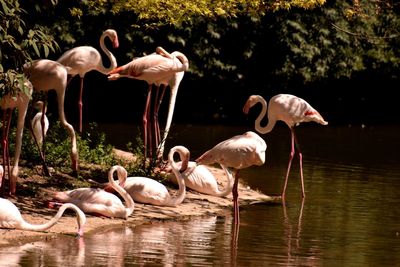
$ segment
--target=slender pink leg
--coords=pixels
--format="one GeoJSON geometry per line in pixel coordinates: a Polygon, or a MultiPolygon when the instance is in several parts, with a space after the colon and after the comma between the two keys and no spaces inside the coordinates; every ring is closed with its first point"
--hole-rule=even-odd
{"type": "MultiPolygon", "coordinates": [[[[143,115],[143,124],[144,138],[143,143],[144,141],[144,156],[145,160],[147,156],[148,140],[148,131],[147,133],[148,128],[148,124],[150,108],[151,92],[152,86],[153,85],[149,84],[147,98],[145,108],[143,115]]],[[[151,152],[150,153],[151,155],[151,152]]]]}
{"type": "Polygon", "coordinates": [[[158,111],[159,91],[160,87],[158,85],[156,89],[156,94],[154,100],[155,104],[154,102],[153,117],[153,126],[155,141],[155,146],[157,149],[159,142],[159,138],[158,115],[158,111]]]}
{"type": "MultiPolygon", "coordinates": [[[[2,135],[2,151],[3,161],[3,165],[4,175],[7,170],[6,167],[6,144],[7,146],[6,137],[6,128],[7,114],[6,110],[4,110],[3,115],[3,121],[2,128],[3,126],[2,135]]],[[[1,192],[2,194],[4,193],[5,175],[1,178],[0,185],[1,192]]]]}
{"type": "Polygon", "coordinates": [[[7,122],[6,125],[5,136],[3,140],[3,160],[5,160],[6,167],[7,169],[9,184],[9,193],[11,193],[11,168],[10,164],[9,145],[9,133],[11,118],[12,114],[12,110],[11,109],[7,109],[6,112],[6,117],[7,122]]]}
{"type": "Polygon", "coordinates": [[[305,191],[303,175],[302,160],[302,153],[300,149],[300,147],[295,134],[295,133],[293,128],[293,133],[295,145],[295,147],[298,152],[299,157],[300,175],[301,180],[302,194],[302,198],[306,197],[305,196],[305,191]]]}
{"type": "Polygon", "coordinates": [[[234,175],[235,179],[234,184],[232,190],[233,199],[234,209],[234,224],[239,225],[240,223],[239,212],[238,193],[238,186],[239,174],[239,170],[235,170],[235,174],[234,175]]]}
{"type": "Polygon", "coordinates": [[[80,77],[80,93],[78,105],[79,107],[79,132],[82,133],[82,121],[83,115],[82,117],[83,101],[83,84],[84,78],[82,77],[80,77]]]}
{"type": "Polygon", "coordinates": [[[157,143],[156,141],[156,145],[157,149],[159,145],[163,140],[161,140],[161,137],[159,123],[159,109],[161,105],[166,90],[166,86],[162,85],[162,91],[160,96],[159,99],[156,99],[157,102],[155,106],[154,115],[155,115],[154,118],[156,125],[156,137],[157,143]]]}
{"type": "Polygon", "coordinates": [[[291,167],[291,165],[295,152],[295,145],[294,147],[295,141],[295,137],[293,128],[290,128],[291,132],[291,151],[288,166],[285,181],[283,190],[282,195],[282,199],[286,198],[285,197],[288,180],[289,175],[291,167]]]}
{"type": "Polygon", "coordinates": [[[40,150],[41,150],[41,155],[43,163],[43,170],[46,176],[51,176],[46,163],[45,156],[45,132],[45,114],[47,102],[47,99],[46,99],[43,104],[42,111],[41,123],[42,135],[42,146],[40,150]]]}

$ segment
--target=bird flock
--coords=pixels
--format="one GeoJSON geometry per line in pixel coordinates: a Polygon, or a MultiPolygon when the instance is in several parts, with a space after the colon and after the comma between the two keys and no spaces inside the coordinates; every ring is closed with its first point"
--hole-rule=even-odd
{"type": "MultiPolygon", "coordinates": [[[[222,141],[203,153],[194,161],[190,161],[190,151],[182,145],[176,145],[170,149],[167,162],[162,168],[169,178],[178,185],[178,192],[173,194],[162,184],[149,177],[129,177],[124,167],[117,165],[110,168],[108,175],[108,185],[104,188],[81,188],[60,192],[54,192],[52,206],[60,208],[54,218],[41,225],[32,225],[25,221],[17,207],[8,199],[0,197],[0,228],[10,228],[37,231],[47,230],[57,222],[67,208],[76,211],[78,228],[77,233],[81,237],[86,219],[85,214],[126,219],[134,213],[135,202],[161,206],[178,206],[184,201],[187,188],[206,194],[222,197],[232,194],[235,226],[239,224],[239,197],[238,186],[240,170],[254,166],[259,166],[265,163],[267,144],[259,134],[266,134],[272,131],[277,121],[283,121],[291,130],[291,150],[281,197],[285,199],[287,187],[292,161],[296,152],[299,156],[302,197],[305,198],[302,158],[294,128],[301,123],[311,121],[324,125],[328,124],[318,112],[304,100],[296,96],[288,94],[280,94],[271,98],[267,109],[267,101],[260,95],[250,95],[242,109],[246,115],[253,106],[261,103],[262,109],[255,121],[255,131],[249,131],[222,141]],[[226,182],[224,186],[219,185],[215,177],[206,166],[218,164],[226,173],[226,182]],[[267,116],[268,122],[266,126],[261,126],[261,121],[267,116]],[[175,154],[179,155],[180,161],[174,160],[175,154]],[[118,183],[114,180],[117,173],[118,183]]],[[[106,75],[110,81],[126,77],[131,79],[144,80],[148,85],[147,97],[143,115],[144,153],[145,157],[157,157],[162,163],[165,144],[171,125],[177,93],[185,72],[189,70],[189,61],[183,53],[176,51],[170,53],[158,46],[154,53],[141,57],[134,58],[131,62],[118,67],[116,59],[105,45],[105,38],[109,38],[116,49],[119,45],[118,35],[114,29],[107,29],[100,38],[100,47],[111,62],[109,67],[104,67],[99,51],[90,46],[80,46],[67,51],[56,61],[45,59],[40,59],[24,64],[24,72],[28,79],[24,85],[28,89],[27,93],[19,92],[16,96],[6,95],[0,99],[0,107],[3,111],[3,133],[2,137],[3,163],[0,167],[0,196],[16,195],[16,185],[18,174],[18,163],[21,151],[22,135],[26,115],[31,96],[34,91],[46,93],[53,89],[57,95],[59,121],[68,131],[71,141],[71,152],[72,170],[77,173],[79,165],[79,158],[74,127],[66,120],[64,109],[64,98],[70,79],[79,74],[80,79],[79,112],[79,131],[82,132],[82,108],[83,80],[86,73],[95,70],[106,75]],[[13,109],[18,109],[18,116],[14,163],[12,169],[10,162],[8,132],[10,127],[11,113],[13,109]],[[166,123],[162,138],[158,118],[158,112],[167,86],[171,90],[166,123]],[[4,192],[6,177],[9,183],[8,192],[4,192]],[[154,103],[151,103],[154,86],[155,90],[154,103]]],[[[46,114],[46,99],[35,102],[34,106],[38,111],[30,123],[32,134],[39,148],[45,167],[43,145],[49,124],[46,114]]]]}

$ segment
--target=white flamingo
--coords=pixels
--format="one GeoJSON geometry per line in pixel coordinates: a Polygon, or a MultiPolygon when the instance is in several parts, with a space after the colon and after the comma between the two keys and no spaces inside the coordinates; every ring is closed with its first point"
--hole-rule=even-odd
{"type": "Polygon", "coordinates": [[[295,133],[294,127],[303,122],[309,122],[313,121],[320,124],[324,125],[328,124],[319,113],[319,112],[304,100],[296,96],[288,94],[280,94],[271,98],[269,103],[268,114],[267,114],[267,103],[263,97],[258,95],[251,95],[246,102],[243,108],[243,113],[248,114],[250,108],[259,103],[262,105],[262,109],[255,121],[255,129],[262,134],[270,133],[278,120],[284,121],[290,129],[291,133],[291,149],[289,161],[287,169],[285,181],[282,193],[282,197],[284,200],[292,161],[297,149],[299,156],[300,172],[302,191],[302,196],[304,199],[305,195],[302,162],[302,155],[295,133]],[[268,117],[268,124],[263,127],[260,124],[266,113],[268,117]]]}
{"type": "MultiPolygon", "coordinates": [[[[221,190],[215,177],[212,173],[206,166],[202,165],[197,165],[197,163],[193,161],[189,161],[188,168],[181,173],[185,180],[186,187],[198,192],[205,194],[214,196],[223,197],[228,195],[232,192],[233,184],[234,179],[232,175],[229,170],[225,166],[221,165],[222,169],[224,170],[227,177],[227,183],[221,190]]],[[[168,173],[168,179],[174,183],[177,184],[176,176],[170,173],[170,165],[165,169],[168,173]]],[[[181,162],[178,162],[178,168],[180,169],[181,162]]]]}
{"type": "MultiPolygon", "coordinates": [[[[61,206],[56,215],[50,220],[46,223],[42,224],[31,224],[25,221],[17,207],[10,201],[4,198],[0,198],[0,228],[8,228],[24,230],[37,231],[44,231],[50,228],[56,224],[63,214],[66,209],[71,209],[75,211],[77,215],[78,232],[77,230],[78,236],[83,236],[84,230],[84,226],[86,222],[86,216],[78,207],[73,204],[68,203],[61,206]]],[[[3,169],[0,165],[0,175],[3,176],[3,169]]]]}
{"type": "Polygon", "coordinates": [[[119,182],[123,185],[127,177],[127,171],[122,167],[117,165],[110,168],[108,175],[109,183],[113,189],[117,191],[126,203],[126,208],[120,199],[116,195],[97,188],[80,188],[73,190],[61,192],[57,192],[54,194],[54,198],[59,201],[65,203],[73,203],[87,213],[109,217],[127,218],[131,215],[134,210],[134,202],[132,198],[114,179],[114,172],[117,171],[119,182]]]}
{"type": "Polygon", "coordinates": [[[99,72],[104,74],[108,74],[112,70],[117,67],[117,63],[116,59],[113,54],[109,51],[105,45],[105,37],[109,38],[112,42],[114,48],[118,48],[119,44],[117,33],[114,29],[108,29],[104,31],[100,38],[100,46],[102,50],[106,55],[110,61],[110,65],[108,68],[104,67],[101,56],[97,49],[93,47],[89,46],[81,46],[73,48],[65,52],[57,61],[63,65],[69,67],[68,74],[74,76],[79,74],[80,80],[80,87],[79,110],[79,131],[82,132],[82,110],[83,104],[82,100],[83,90],[83,82],[85,74],[90,71],[95,70],[99,72]]]}
{"type": "MultiPolygon", "coordinates": [[[[57,95],[58,108],[59,118],[62,125],[68,130],[71,140],[71,152],[72,170],[77,173],[78,169],[78,154],[75,131],[72,125],[67,122],[64,110],[64,103],[67,80],[67,68],[55,61],[44,59],[39,59],[24,65],[24,72],[32,84],[35,91],[42,91],[47,92],[51,90],[55,90],[57,95]]],[[[44,124],[44,115],[42,121],[42,128],[44,124]]]]}
{"type": "Polygon", "coordinates": [[[170,151],[168,155],[168,160],[173,172],[177,178],[179,186],[178,192],[176,196],[172,196],[164,185],[150,178],[144,177],[128,177],[124,185],[124,189],[131,195],[134,200],[138,202],[161,206],[176,206],[182,203],[186,195],[186,188],[184,178],[180,172],[176,162],[174,160],[174,154],[178,153],[182,162],[181,169],[186,170],[190,156],[190,153],[188,149],[182,146],[174,146],[170,151]]]}
{"type": "Polygon", "coordinates": [[[32,130],[34,139],[35,139],[39,146],[41,147],[41,146],[46,135],[49,127],[49,121],[46,115],[47,108],[43,101],[38,101],[34,103],[34,108],[38,110],[38,111],[35,115],[31,121],[32,130]],[[44,126],[42,129],[42,116],[44,119],[44,126]]]}

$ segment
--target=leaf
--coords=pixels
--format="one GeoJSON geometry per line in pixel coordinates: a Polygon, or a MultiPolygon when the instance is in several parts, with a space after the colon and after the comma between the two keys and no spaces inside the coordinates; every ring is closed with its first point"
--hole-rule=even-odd
{"type": "Polygon", "coordinates": [[[49,47],[46,45],[44,45],[43,48],[44,48],[45,58],[47,58],[49,54],[49,47]]]}
{"type": "Polygon", "coordinates": [[[37,56],[40,57],[40,53],[38,48],[36,44],[36,42],[32,42],[32,45],[35,51],[37,56]]]}

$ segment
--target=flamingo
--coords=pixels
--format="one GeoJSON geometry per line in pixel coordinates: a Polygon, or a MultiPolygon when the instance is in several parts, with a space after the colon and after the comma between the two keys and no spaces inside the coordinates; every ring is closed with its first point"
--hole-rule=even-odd
{"type": "Polygon", "coordinates": [[[177,153],[179,154],[182,161],[181,170],[185,170],[187,167],[190,155],[189,150],[183,146],[174,146],[170,151],[168,155],[168,160],[173,172],[177,178],[179,186],[178,194],[174,197],[169,193],[166,187],[162,184],[150,178],[144,177],[128,177],[124,185],[124,189],[131,195],[134,200],[138,202],[161,206],[176,206],[182,203],[186,195],[186,188],[184,179],[182,175],[179,171],[178,165],[174,160],[174,154],[177,153]]]}
{"type": "MultiPolygon", "coordinates": [[[[37,225],[31,224],[27,222],[23,219],[21,214],[17,207],[10,201],[4,198],[0,198],[0,228],[10,228],[23,230],[40,231],[44,231],[50,228],[56,224],[63,214],[66,209],[71,209],[75,211],[77,215],[78,232],[77,230],[78,236],[83,236],[83,228],[85,224],[86,220],[86,216],[78,207],[73,204],[69,204],[69,203],[62,205],[57,213],[51,220],[44,224],[37,225]]],[[[4,169],[0,166],[0,176],[3,176],[4,169]]]]}
{"type": "MultiPolygon", "coordinates": [[[[189,161],[188,167],[182,174],[185,180],[186,187],[198,192],[209,195],[220,197],[226,196],[232,192],[233,184],[233,179],[232,175],[229,171],[225,166],[221,165],[226,174],[228,180],[226,186],[222,189],[219,188],[217,181],[215,177],[207,167],[203,165],[197,165],[197,163],[193,161],[189,161]]],[[[177,183],[176,176],[168,172],[171,170],[167,166],[168,177],[173,183],[177,183]]],[[[178,161],[178,169],[182,163],[178,161]]]]}
{"type": "Polygon", "coordinates": [[[308,122],[312,121],[324,125],[328,124],[319,113],[319,112],[304,100],[296,96],[288,94],[278,94],[270,99],[268,114],[268,124],[263,127],[260,125],[261,121],[265,116],[267,112],[267,102],[262,96],[256,95],[251,95],[246,102],[243,108],[243,113],[248,114],[250,108],[258,103],[262,103],[262,109],[255,121],[255,127],[256,131],[262,134],[270,133],[278,120],[285,122],[290,129],[291,133],[291,151],[284,185],[282,193],[282,199],[285,199],[286,190],[292,161],[296,150],[298,151],[300,167],[300,174],[302,190],[302,197],[305,197],[302,163],[302,155],[295,133],[294,127],[303,122],[308,122]]]}
{"type": "Polygon", "coordinates": [[[251,131],[249,131],[241,135],[237,135],[223,141],[204,153],[195,160],[199,164],[203,164],[208,165],[217,163],[226,168],[234,168],[234,182],[232,190],[234,210],[234,221],[237,226],[239,223],[239,214],[238,191],[239,170],[255,165],[258,166],[265,164],[265,154],[267,146],[264,140],[257,134],[251,131]]]}
{"type": "Polygon", "coordinates": [[[110,65],[108,68],[104,67],[100,53],[94,47],[88,46],[82,46],[76,47],[65,52],[57,61],[58,62],[67,67],[69,67],[68,74],[73,76],[71,78],[77,75],[81,76],[80,77],[80,87],[79,110],[79,132],[82,132],[82,111],[83,103],[82,99],[83,91],[83,82],[85,74],[90,71],[95,70],[104,74],[108,73],[112,70],[117,67],[117,63],[116,59],[113,54],[109,51],[105,45],[105,38],[108,37],[112,42],[113,48],[118,48],[119,44],[117,33],[114,29],[108,29],[103,32],[100,38],[100,46],[102,50],[107,56],[110,61],[110,65]]]}
{"type": "Polygon", "coordinates": [[[49,127],[49,121],[46,115],[47,108],[43,101],[38,101],[34,103],[34,108],[38,110],[38,111],[35,115],[31,121],[31,124],[33,136],[38,145],[41,146],[43,142],[44,137],[45,137],[49,127]],[[42,129],[42,124],[41,119],[42,121],[42,115],[44,118],[44,126],[42,129]]]}
{"type": "Polygon", "coordinates": [[[65,203],[72,203],[76,205],[86,213],[97,214],[108,217],[115,217],[127,219],[131,215],[134,210],[134,202],[131,196],[127,193],[125,189],[115,182],[113,177],[116,170],[121,184],[124,184],[127,176],[126,170],[122,166],[115,165],[109,170],[108,177],[109,183],[113,189],[119,193],[126,202],[126,208],[120,199],[120,198],[113,194],[97,188],[80,188],[73,190],[61,192],[57,192],[54,194],[54,198],[59,201],[65,203]]]}
{"type": "MultiPolygon", "coordinates": [[[[0,101],[0,108],[4,110],[3,127],[2,143],[3,149],[3,168],[8,170],[9,188],[9,194],[15,195],[16,191],[16,184],[19,171],[19,160],[21,151],[24,123],[30,99],[33,90],[32,85],[29,81],[25,81],[24,85],[27,89],[27,93],[20,91],[14,96],[10,93],[2,97],[0,101]],[[9,130],[12,114],[12,110],[17,108],[18,112],[17,127],[15,147],[14,163],[13,166],[11,174],[10,172],[9,141],[8,143],[9,130]]],[[[3,180],[3,175],[1,175],[0,180],[0,187],[3,192],[4,187],[3,180]]]]}
{"type": "MultiPolygon", "coordinates": [[[[145,108],[143,115],[144,143],[145,150],[144,154],[147,158],[147,145],[148,139],[150,147],[152,146],[151,127],[148,123],[150,119],[150,106],[152,85],[156,85],[158,88],[160,85],[169,86],[171,90],[168,112],[163,138],[159,147],[157,157],[159,158],[163,156],[165,141],[168,135],[172,120],[177,93],[180,83],[184,76],[184,72],[188,70],[189,66],[189,62],[185,55],[180,52],[176,51],[170,54],[161,47],[157,47],[156,53],[134,59],[130,62],[111,71],[108,78],[110,80],[115,80],[124,77],[146,81],[148,84],[148,90],[145,108]],[[148,130],[149,132],[149,140],[148,137],[148,130]]],[[[159,140],[158,128],[158,109],[162,99],[155,101],[159,101],[154,108],[154,121],[156,132],[156,147],[159,140]]],[[[150,150],[150,157],[151,155],[151,148],[150,150]]]]}
{"type": "MultiPolygon", "coordinates": [[[[67,75],[68,69],[58,62],[46,59],[39,59],[24,65],[24,72],[29,79],[33,86],[34,90],[47,92],[53,89],[56,91],[57,97],[59,118],[63,126],[68,130],[71,140],[71,153],[72,169],[75,174],[78,170],[78,154],[75,131],[72,125],[67,122],[64,110],[64,103],[67,80],[67,75]]],[[[42,129],[44,129],[44,113],[43,112],[42,123],[42,129]]]]}

